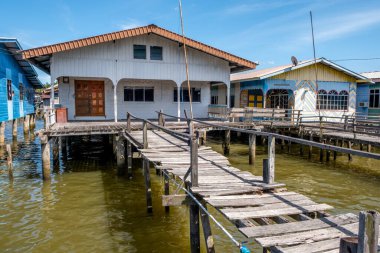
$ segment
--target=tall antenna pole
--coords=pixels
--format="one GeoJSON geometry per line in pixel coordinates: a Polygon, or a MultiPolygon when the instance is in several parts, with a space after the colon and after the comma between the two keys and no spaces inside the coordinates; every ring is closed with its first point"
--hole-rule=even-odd
{"type": "MultiPolygon", "coordinates": [[[[192,95],[189,78],[189,72],[188,61],[186,45],[184,30],[183,20],[182,9],[182,5],[181,0],[179,0],[179,7],[180,13],[181,25],[183,44],[184,52],[186,71],[186,75],[188,90],[189,99],[190,107],[190,118],[193,119],[192,100],[192,95]]],[[[179,97],[178,99],[180,99],[179,97]]]]}
{"type": "Polygon", "coordinates": [[[314,35],[313,22],[312,13],[310,10],[310,17],[311,27],[312,37],[313,49],[314,61],[315,75],[316,91],[315,90],[316,95],[316,99],[319,111],[319,117],[320,115],[320,103],[318,106],[318,75],[317,68],[316,55],[315,44],[314,35]]]}

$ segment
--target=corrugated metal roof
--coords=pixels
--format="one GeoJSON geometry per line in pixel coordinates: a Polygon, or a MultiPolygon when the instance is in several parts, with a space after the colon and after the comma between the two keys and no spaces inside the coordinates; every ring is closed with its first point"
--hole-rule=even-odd
{"type": "MultiPolygon", "coordinates": [[[[315,61],[313,60],[307,60],[305,61],[301,61],[296,65],[289,64],[260,70],[247,71],[235,74],[231,74],[231,82],[247,81],[252,80],[260,80],[265,79],[269,77],[277,75],[297,69],[312,65],[315,61]]],[[[347,69],[328,60],[324,58],[320,58],[316,59],[317,63],[321,63],[329,66],[337,70],[345,73],[348,75],[352,76],[358,80],[358,82],[372,82],[365,76],[357,73],[347,69]]]]}
{"type": "Polygon", "coordinates": [[[17,40],[18,39],[12,38],[8,38],[0,37],[0,43],[4,45],[9,54],[11,54],[17,62],[22,70],[23,70],[25,76],[31,84],[37,88],[42,87],[41,81],[38,79],[38,75],[33,67],[29,62],[24,59],[19,51],[23,49],[17,40]]]}
{"type": "MultiPolygon", "coordinates": [[[[149,25],[141,27],[115,32],[85,38],[61,43],[40,47],[22,51],[22,55],[24,59],[29,59],[34,64],[48,72],[51,64],[46,60],[51,56],[50,55],[55,53],[101,43],[142,35],[148,34],[152,33],[177,42],[182,43],[184,38],[180,35],[155,25],[149,25]]],[[[225,60],[229,61],[231,66],[235,66],[238,70],[253,69],[256,67],[257,63],[234,55],[202,43],[185,37],[186,45],[190,47],[225,60]]]]}
{"type": "Polygon", "coordinates": [[[380,71],[374,71],[370,72],[364,72],[360,74],[370,79],[375,82],[380,82],[380,71]]]}

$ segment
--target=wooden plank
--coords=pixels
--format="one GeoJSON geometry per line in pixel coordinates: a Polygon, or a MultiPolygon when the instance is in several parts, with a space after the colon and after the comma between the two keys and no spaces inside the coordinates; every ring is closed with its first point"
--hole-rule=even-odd
{"type": "Polygon", "coordinates": [[[246,237],[250,238],[254,238],[270,236],[281,235],[283,234],[300,232],[325,228],[343,225],[358,222],[358,216],[349,212],[348,214],[344,214],[317,219],[308,220],[306,221],[292,222],[284,224],[274,224],[269,226],[255,227],[248,227],[239,229],[246,237]]]}
{"type": "Polygon", "coordinates": [[[307,197],[299,194],[295,194],[287,196],[286,196],[279,198],[278,198],[271,196],[260,198],[239,198],[223,200],[217,200],[211,199],[207,200],[208,202],[209,203],[215,207],[234,207],[255,206],[268,204],[281,203],[291,203],[291,201],[307,200],[311,200],[307,197]]]}
{"type": "Polygon", "coordinates": [[[320,241],[334,238],[338,238],[348,236],[353,236],[357,234],[358,226],[358,222],[352,223],[336,227],[325,228],[316,230],[302,232],[296,233],[290,233],[282,235],[277,236],[273,236],[258,238],[255,240],[259,243],[264,247],[267,247],[281,245],[283,246],[288,245],[295,245],[304,243],[308,243],[320,241]]]}
{"type": "Polygon", "coordinates": [[[264,210],[248,212],[234,212],[228,213],[224,212],[224,213],[228,218],[233,220],[240,219],[252,218],[271,217],[283,215],[289,215],[296,214],[313,212],[320,211],[324,211],[329,209],[333,209],[333,207],[326,204],[316,204],[318,205],[303,206],[302,209],[294,207],[285,208],[272,210],[264,210]]]}

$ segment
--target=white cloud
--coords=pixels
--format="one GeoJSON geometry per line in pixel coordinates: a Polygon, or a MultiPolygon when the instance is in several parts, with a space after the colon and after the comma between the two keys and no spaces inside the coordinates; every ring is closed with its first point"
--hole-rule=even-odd
{"type": "Polygon", "coordinates": [[[140,21],[135,19],[130,18],[128,19],[121,24],[118,25],[119,28],[123,30],[131,29],[134,28],[142,26],[146,25],[145,24],[141,22],[140,21]]]}
{"type": "Polygon", "coordinates": [[[374,10],[370,11],[366,11],[354,13],[349,13],[339,17],[332,19],[326,19],[320,23],[320,25],[317,24],[315,25],[317,33],[315,34],[316,40],[323,41],[327,41],[333,39],[340,38],[368,28],[378,24],[380,24],[380,10],[374,10]]]}

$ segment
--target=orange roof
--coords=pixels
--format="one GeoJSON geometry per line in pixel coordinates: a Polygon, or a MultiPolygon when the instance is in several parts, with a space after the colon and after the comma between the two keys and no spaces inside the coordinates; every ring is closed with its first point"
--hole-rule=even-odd
{"type": "MultiPolygon", "coordinates": [[[[46,61],[46,56],[59,52],[70,50],[83,47],[116,40],[152,33],[177,42],[182,43],[184,38],[180,35],[155,25],[149,25],[141,27],[104,34],[71,41],[35,48],[22,51],[22,55],[24,59],[29,59],[30,61],[38,66],[43,68],[46,61]],[[40,56],[41,61],[37,60],[40,56]]],[[[234,66],[238,67],[239,70],[249,69],[253,69],[256,67],[257,63],[248,60],[234,55],[202,43],[185,37],[185,41],[187,46],[228,61],[234,66]]],[[[48,70],[49,66],[45,64],[45,71],[48,70]]]]}

